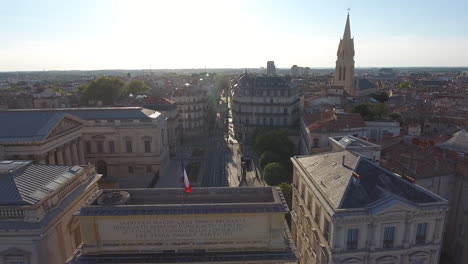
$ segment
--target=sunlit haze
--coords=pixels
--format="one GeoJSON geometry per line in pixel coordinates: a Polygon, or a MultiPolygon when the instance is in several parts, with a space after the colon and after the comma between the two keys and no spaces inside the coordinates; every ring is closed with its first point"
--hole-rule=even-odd
{"type": "Polygon", "coordinates": [[[391,66],[466,66],[468,59],[468,31],[465,27],[468,23],[468,1],[257,1],[48,1],[3,1],[0,6],[0,71],[37,70],[105,69],[178,68],[236,68],[265,66],[267,60],[274,60],[278,67],[290,67],[294,64],[312,67],[333,67],[336,59],[336,50],[344,28],[347,11],[350,7],[351,32],[355,39],[356,67],[391,66]]]}

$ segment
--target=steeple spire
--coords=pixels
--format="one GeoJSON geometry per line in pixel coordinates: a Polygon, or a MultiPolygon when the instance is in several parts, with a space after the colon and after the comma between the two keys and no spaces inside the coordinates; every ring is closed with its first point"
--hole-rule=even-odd
{"type": "Polygon", "coordinates": [[[351,39],[350,23],[349,20],[349,7],[348,9],[348,13],[346,22],[345,29],[343,36],[343,39],[351,39]]]}

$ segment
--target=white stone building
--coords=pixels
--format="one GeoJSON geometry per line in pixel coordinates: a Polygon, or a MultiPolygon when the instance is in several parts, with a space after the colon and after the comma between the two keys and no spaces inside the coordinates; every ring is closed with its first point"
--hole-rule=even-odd
{"type": "Polygon", "coordinates": [[[412,183],[410,178],[404,179],[374,164],[367,159],[349,151],[340,151],[308,156],[292,157],[294,168],[293,184],[292,236],[296,244],[301,263],[320,263],[349,264],[353,263],[404,264],[415,263],[436,264],[439,260],[446,212],[448,208],[446,200],[412,183]]]}
{"type": "Polygon", "coordinates": [[[235,135],[237,139],[243,141],[248,140],[249,136],[254,132],[256,128],[265,127],[279,127],[286,128],[294,125],[298,121],[300,99],[297,91],[297,87],[290,82],[287,78],[275,76],[263,76],[243,75],[239,80],[237,86],[235,87],[232,102],[232,107],[235,135]]]}
{"type": "Polygon", "coordinates": [[[98,191],[97,182],[101,176],[95,173],[94,166],[48,165],[36,165],[29,161],[22,161],[0,160],[0,263],[5,264],[63,264],[81,243],[80,226],[77,218],[72,215],[98,191]]]}
{"type": "Polygon", "coordinates": [[[160,170],[166,167],[170,162],[166,115],[156,111],[139,107],[121,107],[117,108],[83,108],[12,110],[6,111],[0,111],[0,122],[6,125],[0,131],[0,144],[4,149],[4,155],[6,159],[32,160],[38,164],[57,164],[62,165],[85,164],[89,162],[95,165],[98,172],[103,175],[103,180],[117,183],[121,186],[132,187],[148,187],[160,170]]]}
{"type": "Polygon", "coordinates": [[[182,129],[182,139],[191,139],[199,137],[206,132],[206,115],[208,99],[207,91],[198,86],[187,85],[183,88],[177,88],[173,93],[171,99],[176,103],[179,113],[179,119],[182,129]]]}
{"type": "Polygon", "coordinates": [[[300,149],[302,154],[308,154],[328,151],[330,147],[329,137],[343,136],[350,135],[357,137],[363,137],[366,133],[365,123],[359,114],[340,112],[335,110],[316,114],[307,113],[302,116],[300,120],[300,128],[301,134],[300,149]]]}

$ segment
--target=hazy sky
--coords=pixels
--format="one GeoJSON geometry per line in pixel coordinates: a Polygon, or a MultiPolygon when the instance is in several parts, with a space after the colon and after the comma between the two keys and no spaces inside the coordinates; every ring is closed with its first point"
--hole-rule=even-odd
{"type": "Polygon", "coordinates": [[[274,60],[277,67],[290,67],[294,64],[312,67],[334,67],[339,40],[343,33],[347,11],[350,7],[351,32],[354,37],[356,54],[355,59],[357,67],[377,66],[468,66],[468,1],[412,0],[327,1],[217,0],[168,1],[70,0],[0,0],[0,71],[33,70],[101,69],[182,68],[258,67],[266,65],[266,60],[274,60]]]}

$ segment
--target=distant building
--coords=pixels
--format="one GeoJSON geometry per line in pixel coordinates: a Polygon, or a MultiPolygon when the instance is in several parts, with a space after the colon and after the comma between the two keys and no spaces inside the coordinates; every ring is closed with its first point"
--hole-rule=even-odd
{"type": "Polygon", "coordinates": [[[276,70],[275,66],[274,61],[268,61],[267,64],[267,75],[270,76],[275,76],[276,74],[276,70]]]}
{"type": "Polygon", "coordinates": [[[308,154],[328,151],[330,148],[329,137],[344,136],[351,135],[357,137],[363,137],[367,133],[364,121],[360,115],[356,113],[347,113],[335,110],[314,114],[306,113],[301,117],[300,124],[301,137],[300,148],[302,154],[308,154]]]}
{"type": "Polygon", "coordinates": [[[94,170],[94,166],[48,165],[36,165],[29,161],[16,161],[2,160],[0,164],[0,203],[1,207],[0,214],[1,218],[0,225],[0,263],[10,264],[15,263],[40,264],[63,264],[81,243],[80,227],[78,219],[72,216],[82,205],[92,197],[97,190],[97,182],[100,177],[94,170]]]}
{"type": "Polygon", "coordinates": [[[194,188],[192,194],[185,194],[182,189],[126,189],[102,190],[76,213],[80,223],[82,238],[82,243],[74,255],[67,263],[71,264],[92,263],[210,263],[297,263],[297,256],[284,217],[289,210],[281,192],[275,187],[244,187],[240,188],[194,188]]]}
{"type": "Polygon", "coordinates": [[[448,206],[446,200],[413,183],[411,178],[403,178],[376,165],[366,158],[346,150],[326,153],[308,156],[298,156],[292,158],[294,168],[293,183],[293,204],[291,229],[292,237],[296,244],[301,263],[337,263],[438,263],[443,235],[445,217],[448,206]]]}
{"type": "Polygon", "coordinates": [[[232,108],[235,133],[236,138],[245,141],[252,135],[256,128],[265,127],[281,127],[286,128],[294,125],[298,119],[299,115],[299,105],[300,101],[297,88],[288,78],[283,77],[243,75],[239,80],[237,85],[234,90],[232,104],[232,108]]]}
{"type": "Polygon", "coordinates": [[[354,38],[351,38],[351,34],[349,18],[349,13],[347,17],[343,38],[340,41],[337,53],[337,58],[335,72],[333,80],[333,85],[343,87],[346,92],[350,95],[354,97],[367,96],[377,92],[377,87],[372,83],[368,80],[364,78],[355,78],[354,73],[354,57],[355,53],[354,46],[354,38]]]}
{"type": "Polygon", "coordinates": [[[331,146],[331,151],[338,151],[347,150],[354,153],[366,158],[374,163],[378,165],[380,160],[381,150],[381,146],[372,143],[353,136],[345,136],[343,137],[340,136],[336,137],[331,137],[329,138],[331,146]]]}
{"type": "Polygon", "coordinates": [[[202,136],[206,131],[206,113],[208,101],[208,95],[206,90],[199,86],[186,85],[185,87],[174,89],[171,99],[176,103],[180,116],[179,120],[182,130],[182,138],[183,140],[196,138],[202,136]]]}
{"type": "Polygon", "coordinates": [[[146,100],[143,106],[145,108],[154,110],[160,112],[166,113],[167,119],[167,133],[169,144],[170,154],[174,156],[178,153],[178,149],[180,144],[182,129],[180,119],[179,111],[175,101],[170,100],[165,98],[158,98],[155,100],[146,100]]]}
{"type": "Polygon", "coordinates": [[[396,137],[400,136],[400,125],[398,122],[389,120],[385,120],[383,121],[367,121],[365,122],[367,131],[367,135],[364,135],[365,138],[375,141],[382,141],[382,140],[396,137]]]}
{"type": "Polygon", "coordinates": [[[291,76],[295,77],[299,76],[300,72],[299,74],[299,67],[297,65],[293,65],[291,68],[290,73],[291,76]]]}
{"type": "Polygon", "coordinates": [[[166,167],[170,163],[166,114],[139,107],[111,107],[109,108],[78,108],[18,110],[0,111],[0,123],[4,124],[4,129],[0,129],[0,144],[4,149],[4,155],[6,159],[32,160],[38,164],[62,165],[85,164],[89,162],[95,164],[98,173],[102,174],[104,181],[114,182],[126,187],[148,187],[161,169],[166,167]]]}

